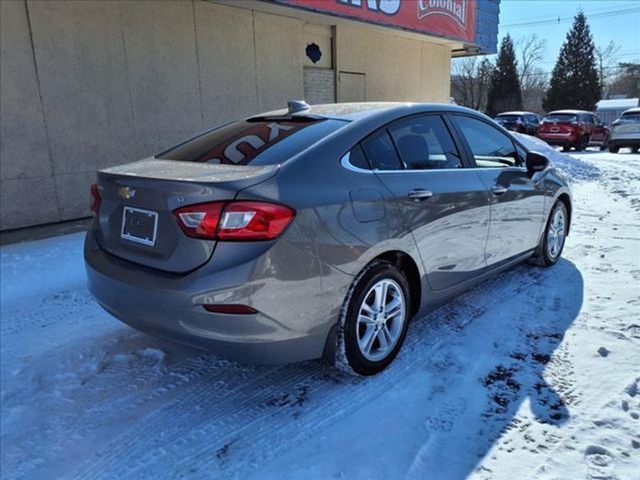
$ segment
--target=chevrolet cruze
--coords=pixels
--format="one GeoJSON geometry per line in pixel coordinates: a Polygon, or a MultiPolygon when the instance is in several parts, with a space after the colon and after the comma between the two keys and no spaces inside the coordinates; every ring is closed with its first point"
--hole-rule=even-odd
{"type": "Polygon", "coordinates": [[[288,109],[266,113],[207,131],[150,158],[100,171],[91,190],[94,219],[86,238],[85,255],[90,291],[107,311],[134,328],[174,341],[206,348],[228,358],[248,362],[274,363],[323,358],[337,366],[362,375],[376,374],[390,364],[402,346],[409,321],[438,303],[525,259],[538,266],[551,266],[559,260],[571,222],[572,202],[568,186],[543,155],[529,150],[488,117],[463,107],[439,104],[371,103],[309,106],[302,102],[290,102],[288,109]]]}

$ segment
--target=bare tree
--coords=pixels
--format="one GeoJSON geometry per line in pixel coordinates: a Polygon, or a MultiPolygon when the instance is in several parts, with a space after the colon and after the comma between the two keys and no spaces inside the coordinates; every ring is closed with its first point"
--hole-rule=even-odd
{"type": "Polygon", "coordinates": [[[607,97],[612,80],[615,75],[615,71],[617,66],[616,57],[621,47],[611,40],[606,46],[599,46],[595,48],[596,59],[603,91],[603,97],[607,97]]]}
{"type": "Polygon", "coordinates": [[[542,99],[547,86],[547,75],[538,65],[544,57],[546,48],[546,41],[534,34],[529,36],[518,38],[515,43],[518,59],[518,70],[522,92],[523,106],[524,110],[541,111],[542,107],[542,99]]]}
{"type": "Polygon", "coordinates": [[[522,85],[524,85],[537,65],[537,64],[541,62],[544,56],[546,48],[546,41],[534,34],[529,36],[519,38],[514,42],[517,51],[520,81],[522,85]]]}
{"type": "Polygon", "coordinates": [[[451,89],[452,95],[456,102],[467,107],[482,111],[486,109],[488,91],[490,82],[491,73],[494,67],[490,60],[486,57],[482,59],[476,56],[454,59],[451,80],[451,89]]]}

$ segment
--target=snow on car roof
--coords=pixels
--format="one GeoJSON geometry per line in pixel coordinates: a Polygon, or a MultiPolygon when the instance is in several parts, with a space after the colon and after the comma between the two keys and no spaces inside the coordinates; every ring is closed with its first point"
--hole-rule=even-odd
{"type": "Polygon", "coordinates": [[[522,115],[529,114],[538,115],[534,112],[524,111],[510,111],[506,112],[503,112],[497,115],[498,116],[509,115],[522,115]]]}
{"type": "Polygon", "coordinates": [[[584,110],[564,109],[566,110],[558,110],[552,111],[547,114],[548,116],[556,114],[568,114],[575,115],[581,113],[594,113],[584,110]]]}

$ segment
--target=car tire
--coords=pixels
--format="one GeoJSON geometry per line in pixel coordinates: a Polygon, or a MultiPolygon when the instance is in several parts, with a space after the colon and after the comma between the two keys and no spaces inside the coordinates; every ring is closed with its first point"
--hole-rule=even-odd
{"type": "Polygon", "coordinates": [[[563,152],[567,152],[570,151],[571,147],[572,146],[563,146],[562,149],[563,152]]]}
{"type": "Polygon", "coordinates": [[[558,200],[554,205],[549,216],[542,236],[538,246],[529,261],[531,264],[543,267],[549,267],[555,264],[561,257],[567,235],[568,227],[568,213],[566,205],[563,201],[558,200]]]}
{"type": "Polygon", "coordinates": [[[600,150],[603,151],[607,150],[609,145],[609,139],[610,138],[606,137],[603,142],[601,146],[600,145],[600,150]]]}
{"type": "Polygon", "coordinates": [[[578,151],[585,151],[589,144],[589,139],[587,135],[582,135],[584,136],[581,136],[578,142],[575,146],[575,150],[578,151]]]}
{"type": "Polygon", "coordinates": [[[638,153],[638,149],[639,151],[638,147],[632,147],[631,149],[631,153],[635,154],[638,153]]]}
{"type": "Polygon", "coordinates": [[[394,359],[401,348],[405,338],[410,315],[410,290],[405,276],[393,263],[377,260],[371,263],[356,277],[347,294],[341,311],[337,334],[337,348],[333,362],[335,367],[352,374],[367,376],[374,375],[385,369],[394,359]],[[390,311],[386,309],[391,305],[390,311]]]}
{"type": "Polygon", "coordinates": [[[618,153],[619,151],[619,147],[617,146],[609,145],[609,147],[608,148],[610,153],[618,153]]]}

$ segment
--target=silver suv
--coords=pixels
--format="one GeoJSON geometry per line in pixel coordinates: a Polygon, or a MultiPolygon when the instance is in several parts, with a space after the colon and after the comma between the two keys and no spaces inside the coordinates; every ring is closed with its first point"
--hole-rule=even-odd
{"type": "Polygon", "coordinates": [[[609,151],[616,154],[620,148],[630,148],[633,153],[637,153],[640,147],[640,107],[626,110],[612,125],[609,143],[609,151]]]}

